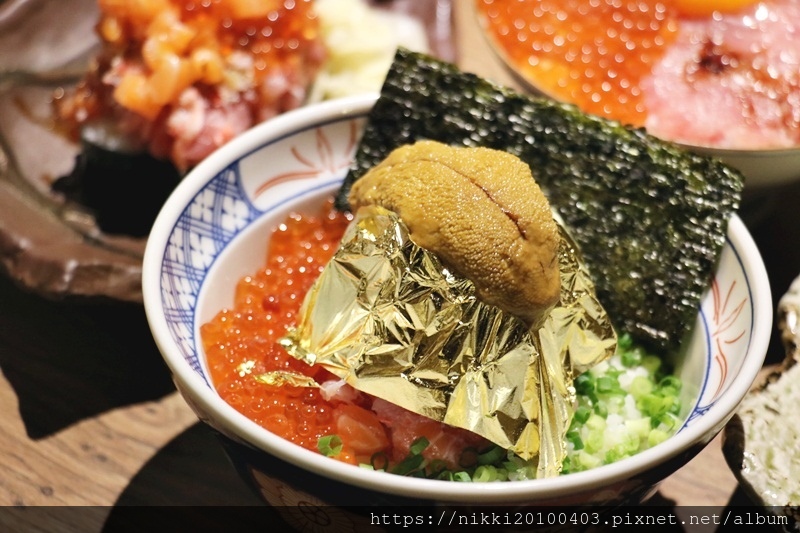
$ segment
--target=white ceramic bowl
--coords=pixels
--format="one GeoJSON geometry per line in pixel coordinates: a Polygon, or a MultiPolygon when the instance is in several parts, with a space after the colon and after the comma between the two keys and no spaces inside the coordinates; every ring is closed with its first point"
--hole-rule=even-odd
{"type": "Polygon", "coordinates": [[[459,483],[402,477],[346,465],[298,447],[261,428],[225,403],[211,387],[198,337],[198,326],[232,303],[235,282],[263,266],[268,234],[292,210],[314,207],[335,192],[347,170],[374,95],[324,103],[288,113],[250,130],[220,149],[189,174],[166,203],[153,228],[146,249],[143,271],[144,303],[153,334],[181,394],[201,419],[218,431],[243,475],[272,504],[291,504],[297,497],[339,505],[412,501],[416,502],[490,504],[509,503],[530,505],[558,503],[589,504],[640,502],[663,479],[691,458],[718,433],[732,415],[761,368],[771,332],[772,304],[767,276],[759,252],[739,217],[733,216],[717,273],[704,300],[680,372],[690,396],[685,424],[676,435],[650,449],[618,463],[552,479],[498,483],[459,483]]]}
{"type": "Polygon", "coordinates": [[[716,148],[697,146],[683,146],[687,149],[699,154],[717,158],[730,166],[739,170],[745,177],[746,193],[775,189],[793,182],[800,180],[800,147],[792,148],[753,150],[716,148]]]}

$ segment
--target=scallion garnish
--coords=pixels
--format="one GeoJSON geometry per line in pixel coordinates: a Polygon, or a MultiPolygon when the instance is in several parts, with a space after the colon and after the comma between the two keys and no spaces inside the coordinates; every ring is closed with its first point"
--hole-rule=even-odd
{"type": "Polygon", "coordinates": [[[378,452],[373,454],[370,460],[370,464],[375,470],[379,470],[383,471],[387,469],[389,465],[389,460],[384,452],[378,452]]]}
{"type": "Polygon", "coordinates": [[[477,460],[478,465],[485,465],[494,464],[506,458],[507,454],[506,450],[499,446],[495,445],[484,452],[478,455],[477,460]]]}
{"type": "Polygon", "coordinates": [[[420,437],[413,441],[409,449],[410,454],[415,455],[419,455],[429,446],[429,442],[427,438],[423,437],[420,437]]]}
{"type": "Polygon", "coordinates": [[[341,452],[343,447],[343,443],[341,439],[338,435],[331,435],[327,436],[324,436],[319,439],[317,447],[320,453],[329,457],[337,457],[341,452]]]}
{"type": "Polygon", "coordinates": [[[410,475],[418,470],[423,466],[424,458],[422,455],[410,454],[393,468],[391,472],[395,474],[404,475],[410,475]]]}

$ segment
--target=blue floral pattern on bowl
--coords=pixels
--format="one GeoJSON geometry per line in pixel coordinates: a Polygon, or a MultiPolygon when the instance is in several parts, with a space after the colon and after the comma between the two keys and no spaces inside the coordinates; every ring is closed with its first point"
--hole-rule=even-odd
{"type": "Polygon", "coordinates": [[[191,368],[206,380],[196,336],[198,297],[210,270],[232,240],[262,215],[282,209],[293,201],[340,182],[349,167],[361,128],[359,117],[343,116],[326,124],[300,128],[262,145],[230,164],[206,183],[194,196],[175,222],[163,257],[161,287],[164,312],[171,335],[191,368]],[[242,168],[264,159],[269,160],[270,153],[288,151],[294,156],[287,160],[288,166],[263,170],[261,174],[243,173],[242,168]],[[302,182],[302,187],[285,186],[293,182],[302,182]]]}
{"type": "Polygon", "coordinates": [[[164,254],[162,291],[164,300],[164,307],[170,329],[184,356],[194,370],[203,376],[195,339],[193,325],[198,294],[208,271],[218,255],[235,236],[258,216],[258,212],[244,195],[241,186],[238,163],[234,163],[216,176],[198,193],[176,222],[164,254]]]}

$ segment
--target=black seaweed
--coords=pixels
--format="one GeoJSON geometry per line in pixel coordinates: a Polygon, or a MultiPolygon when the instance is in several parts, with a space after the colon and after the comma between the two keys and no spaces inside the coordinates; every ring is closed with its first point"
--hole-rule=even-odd
{"type": "Polygon", "coordinates": [[[530,164],[535,178],[574,236],[597,285],[598,296],[620,331],[628,331],[637,341],[660,351],[675,352],[693,325],[701,297],[707,289],[726,236],[728,220],[738,208],[744,179],[741,174],[717,161],[693,154],[620,123],[584,114],[572,106],[520,94],[428,56],[400,49],[369,118],[356,157],[335,202],[339,209],[348,210],[347,197],[351,184],[398,146],[423,139],[468,146],[486,146],[511,152],[530,164]]]}
{"type": "Polygon", "coordinates": [[[57,179],[53,184],[53,190],[91,211],[99,229],[108,234],[119,234],[141,237],[147,236],[156,217],[167,198],[180,181],[181,175],[170,161],[156,159],[144,152],[123,152],[112,150],[84,139],[81,143],[81,149],[75,161],[75,165],[70,173],[57,179]]]}

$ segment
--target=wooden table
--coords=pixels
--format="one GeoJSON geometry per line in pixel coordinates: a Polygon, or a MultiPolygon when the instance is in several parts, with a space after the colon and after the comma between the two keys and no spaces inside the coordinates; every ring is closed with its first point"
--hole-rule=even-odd
{"type": "MultiPolygon", "coordinates": [[[[21,289],[5,277],[0,276],[0,483],[0,506],[96,506],[74,518],[80,531],[99,531],[114,506],[139,505],[246,505],[258,503],[233,471],[214,436],[203,426],[176,393],[148,329],[142,306],[115,302],[81,301],[51,301],[21,289]]],[[[800,198],[800,187],[794,185],[763,199],[751,198],[743,215],[764,255],[771,276],[775,303],[800,271],[799,231],[792,217],[800,198]],[[769,214],[749,217],[747,209],[769,214]],[[755,209],[769,202],[770,210],[755,209]]],[[[746,502],[721,455],[718,438],[696,458],[663,483],[655,500],[673,506],[708,506],[709,512],[746,502]]],[[[477,35],[468,2],[456,2],[455,20],[463,68],[508,84],[512,82],[477,35]]],[[[782,349],[776,334],[768,355],[769,363],[782,359],[782,349]]],[[[38,519],[36,512],[0,513],[0,524],[10,513],[25,521],[38,519]]]]}

